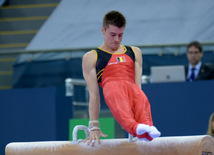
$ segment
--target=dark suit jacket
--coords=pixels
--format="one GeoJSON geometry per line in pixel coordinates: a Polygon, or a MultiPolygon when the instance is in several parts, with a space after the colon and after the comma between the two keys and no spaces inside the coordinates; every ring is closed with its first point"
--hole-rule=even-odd
{"type": "MultiPolygon", "coordinates": [[[[214,79],[214,67],[208,66],[202,63],[199,73],[196,79],[195,78],[196,81],[201,80],[205,80],[214,79]]],[[[188,69],[188,66],[185,66],[185,72],[187,78],[188,69]]]]}

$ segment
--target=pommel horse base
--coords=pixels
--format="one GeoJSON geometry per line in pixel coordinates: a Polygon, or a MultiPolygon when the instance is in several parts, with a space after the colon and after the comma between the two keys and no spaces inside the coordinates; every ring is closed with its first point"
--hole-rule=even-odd
{"type": "Polygon", "coordinates": [[[129,155],[214,155],[214,140],[211,136],[203,135],[201,136],[190,136],[168,137],[163,137],[157,138],[150,142],[140,141],[134,141],[130,142],[130,139],[111,139],[101,140],[101,144],[99,145],[95,143],[94,147],[89,146],[88,147],[86,143],[69,141],[58,141],[36,142],[30,142],[10,143],[6,146],[5,151],[5,155],[87,155],[91,154],[96,155],[110,155],[114,154],[129,155]]]}

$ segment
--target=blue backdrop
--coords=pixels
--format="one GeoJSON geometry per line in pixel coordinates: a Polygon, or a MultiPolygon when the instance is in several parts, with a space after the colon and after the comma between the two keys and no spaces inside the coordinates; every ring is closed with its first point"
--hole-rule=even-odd
{"type": "Polygon", "coordinates": [[[147,96],[150,102],[151,106],[153,119],[154,123],[162,133],[162,136],[171,136],[194,135],[201,135],[206,134],[208,127],[208,121],[210,116],[214,111],[213,96],[214,80],[208,80],[206,81],[187,82],[173,83],[147,84],[141,86],[147,96]]]}
{"type": "MultiPolygon", "coordinates": [[[[3,155],[5,146],[10,142],[37,141],[64,140],[68,140],[68,120],[73,117],[72,112],[72,108],[71,97],[65,97],[65,86],[61,86],[56,88],[34,88],[22,89],[0,90],[0,119],[1,117],[0,130],[1,137],[0,140],[0,155],[3,155]]],[[[209,116],[214,112],[213,99],[214,80],[210,80],[206,81],[201,81],[189,83],[190,82],[172,83],[150,84],[143,84],[142,87],[150,102],[154,124],[161,132],[163,136],[203,135],[206,134],[209,116]]],[[[101,106],[107,108],[103,101],[101,106]]]]}
{"type": "Polygon", "coordinates": [[[60,87],[56,88],[52,87],[53,88],[37,88],[4,90],[0,90],[0,137],[0,155],[4,155],[4,150],[7,143],[14,142],[43,141],[64,140],[68,140],[68,131],[69,127],[68,123],[69,119],[73,117],[72,112],[72,105],[71,98],[65,97],[65,87],[60,87]]]}

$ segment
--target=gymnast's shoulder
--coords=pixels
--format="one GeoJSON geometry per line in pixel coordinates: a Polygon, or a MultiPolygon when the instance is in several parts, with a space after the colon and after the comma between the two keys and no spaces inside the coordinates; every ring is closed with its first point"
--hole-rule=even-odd
{"type": "Polygon", "coordinates": [[[83,62],[95,62],[97,58],[97,52],[94,50],[93,50],[86,52],[83,56],[83,62]]]}

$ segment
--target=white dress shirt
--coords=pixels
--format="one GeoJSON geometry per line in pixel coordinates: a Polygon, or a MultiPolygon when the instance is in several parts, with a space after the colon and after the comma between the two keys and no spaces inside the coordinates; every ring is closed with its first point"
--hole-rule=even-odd
{"type": "MultiPolygon", "coordinates": [[[[201,60],[194,68],[195,68],[194,72],[195,78],[196,79],[199,73],[201,65],[202,65],[202,64],[201,60]]],[[[188,69],[187,79],[189,79],[191,75],[192,71],[191,71],[193,67],[192,66],[190,63],[188,69]]]]}

